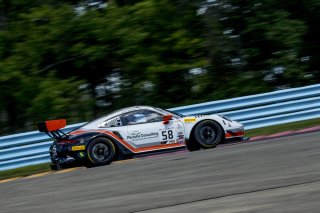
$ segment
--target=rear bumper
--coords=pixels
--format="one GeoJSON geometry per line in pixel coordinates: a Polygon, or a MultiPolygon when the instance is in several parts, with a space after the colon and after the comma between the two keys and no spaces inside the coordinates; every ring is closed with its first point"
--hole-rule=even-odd
{"type": "Polygon", "coordinates": [[[67,144],[60,144],[54,143],[50,148],[50,153],[51,161],[53,165],[65,165],[72,164],[72,165],[85,162],[87,161],[87,157],[86,152],[85,150],[79,151],[69,151],[71,150],[71,146],[67,144]]]}

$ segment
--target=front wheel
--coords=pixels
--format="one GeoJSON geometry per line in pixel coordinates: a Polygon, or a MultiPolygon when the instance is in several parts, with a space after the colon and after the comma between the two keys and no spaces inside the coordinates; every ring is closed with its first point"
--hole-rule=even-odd
{"type": "Polygon", "coordinates": [[[198,145],[203,148],[212,148],[216,147],[219,143],[223,141],[223,130],[220,126],[219,124],[214,121],[208,120],[198,123],[193,132],[193,136],[194,142],[198,145]]]}
{"type": "Polygon", "coordinates": [[[114,144],[109,139],[103,138],[97,138],[90,142],[90,143],[87,149],[88,158],[94,166],[105,165],[106,165],[110,164],[115,157],[115,152],[116,152],[114,144]]]}

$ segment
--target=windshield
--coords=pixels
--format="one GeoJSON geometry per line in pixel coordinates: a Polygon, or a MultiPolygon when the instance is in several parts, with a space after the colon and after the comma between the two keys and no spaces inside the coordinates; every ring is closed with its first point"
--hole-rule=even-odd
{"type": "Polygon", "coordinates": [[[168,110],[163,110],[165,109],[156,108],[161,111],[165,114],[172,114],[178,117],[186,117],[184,115],[179,113],[168,110]]]}

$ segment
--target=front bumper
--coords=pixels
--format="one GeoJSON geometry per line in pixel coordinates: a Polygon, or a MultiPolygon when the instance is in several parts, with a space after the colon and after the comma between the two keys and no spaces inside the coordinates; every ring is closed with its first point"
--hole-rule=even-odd
{"type": "Polygon", "coordinates": [[[227,139],[235,138],[244,137],[244,128],[242,127],[238,127],[240,128],[231,129],[226,131],[225,136],[226,140],[227,139]]]}
{"type": "Polygon", "coordinates": [[[227,130],[226,129],[225,136],[225,142],[239,142],[244,141],[249,139],[245,137],[244,136],[244,127],[241,123],[234,121],[233,120],[234,127],[227,130]]]}

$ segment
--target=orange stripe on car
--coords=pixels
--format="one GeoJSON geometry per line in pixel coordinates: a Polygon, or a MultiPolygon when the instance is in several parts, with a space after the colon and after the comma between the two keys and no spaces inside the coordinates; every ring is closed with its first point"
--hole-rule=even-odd
{"type": "Polygon", "coordinates": [[[147,147],[137,148],[134,147],[130,144],[113,133],[109,131],[103,130],[77,130],[73,132],[71,132],[72,135],[83,134],[81,133],[92,132],[98,132],[103,133],[111,137],[116,140],[128,149],[134,153],[140,153],[144,152],[160,150],[164,149],[173,148],[183,147],[185,146],[184,144],[176,143],[168,144],[156,145],[147,147]]]}

